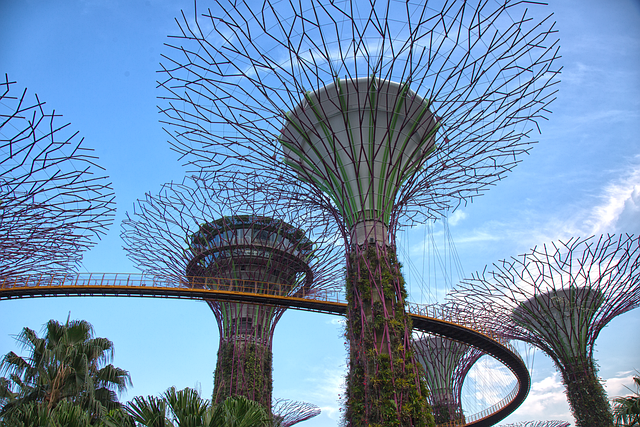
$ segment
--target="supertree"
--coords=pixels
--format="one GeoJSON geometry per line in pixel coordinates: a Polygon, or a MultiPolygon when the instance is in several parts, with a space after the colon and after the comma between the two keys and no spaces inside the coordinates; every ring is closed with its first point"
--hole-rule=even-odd
{"type": "MultiPolygon", "coordinates": [[[[413,337],[414,343],[414,350],[417,362],[423,367],[425,380],[429,391],[428,401],[432,408],[436,424],[444,424],[453,423],[464,424],[465,420],[462,405],[462,386],[467,375],[475,363],[484,353],[480,350],[464,343],[427,333],[414,333],[413,337]]],[[[436,309],[451,312],[456,308],[452,306],[442,305],[436,309]]]]}
{"type": "Polygon", "coordinates": [[[603,235],[582,240],[575,238],[534,248],[529,253],[493,264],[493,270],[474,274],[453,289],[450,297],[488,325],[499,325],[506,336],[529,343],[545,352],[555,363],[562,376],[568,399],[577,425],[595,427],[613,425],[613,419],[606,394],[597,376],[597,369],[593,354],[595,339],[611,319],[640,305],[640,239],[629,235],[603,235]]]}
{"type": "Polygon", "coordinates": [[[298,423],[314,417],[320,414],[320,409],[315,405],[309,403],[293,401],[286,399],[274,399],[272,410],[274,416],[279,423],[278,426],[289,427],[298,423]]]}
{"type": "Polygon", "coordinates": [[[82,258],[82,252],[95,244],[95,238],[99,238],[112,223],[115,210],[114,194],[107,177],[93,175],[100,168],[90,150],[82,146],[83,138],[68,129],[69,124],[60,124],[61,115],[47,108],[37,95],[28,97],[26,89],[16,92],[16,82],[5,75],[4,81],[0,81],[0,275],[4,277],[21,274],[43,272],[51,274],[74,270],[82,258]]]}
{"type": "MultiPolygon", "coordinates": [[[[254,210],[252,200],[235,201],[212,181],[193,177],[178,183],[165,184],[158,195],[147,194],[144,200],[138,200],[133,214],[124,221],[122,235],[128,255],[140,270],[148,274],[174,277],[177,283],[188,286],[285,296],[310,296],[336,288],[338,283],[340,254],[329,242],[329,236],[317,233],[311,241],[306,232],[294,226],[295,219],[287,217],[285,211],[267,213],[254,210]]],[[[214,377],[213,401],[217,403],[232,395],[242,395],[272,409],[272,341],[276,324],[287,308],[274,306],[206,299],[217,320],[220,337],[217,362],[214,377]]],[[[318,415],[312,406],[278,400],[283,420],[291,423],[318,415]],[[301,412],[291,412],[292,408],[299,408],[301,412]]]]}
{"type": "Polygon", "coordinates": [[[265,1],[259,4],[219,1],[216,11],[178,21],[181,33],[171,38],[159,85],[166,90],[161,107],[173,147],[194,166],[211,172],[233,188],[240,173],[265,205],[321,212],[338,225],[347,257],[347,334],[350,354],[345,417],[348,425],[424,425],[429,423],[429,413],[411,349],[411,322],[404,309],[406,292],[395,250],[395,234],[398,227],[423,222],[482,193],[516,165],[519,157],[530,149],[529,132],[546,113],[553,96],[556,73],[557,42],[550,18],[532,19],[520,2],[394,2],[312,1],[298,2],[265,1]]]}

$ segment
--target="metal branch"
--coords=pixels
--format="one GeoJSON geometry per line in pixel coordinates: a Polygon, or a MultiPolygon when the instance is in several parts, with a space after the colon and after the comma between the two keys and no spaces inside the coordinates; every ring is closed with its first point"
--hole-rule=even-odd
{"type": "Polygon", "coordinates": [[[534,248],[526,254],[493,264],[493,270],[474,273],[471,278],[463,281],[453,289],[450,298],[463,311],[484,323],[501,327],[507,337],[527,342],[539,348],[552,358],[563,377],[578,425],[604,425],[611,416],[606,396],[596,377],[597,370],[593,354],[595,340],[611,319],[640,305],[640,238],[629,235],[602,235],[585,239],[573,238],[565,242],[560,241],[534,248]]]}
{"type": "Polygon", "coordinates": [[[418,425],[429,423],[424,388],[416,372],[410,340],[411,326],[405,307],[406,290],[394,249],[397,228],[434,218],[482,193],[511,170],[531,147],[530,134],[547,112],[555,92],[558,50],[551,18],[531,19],[520,1],[445,2],[436,8],[429,2],[376,1],[363,4],[347,1],[280,2],[265,0],[260,8],[243,3],[220,1],[217,8],[195,18],[195,24],[183,14],[178,35],[171,37],[158,84],[164,90],[160,110],[173,148],[198,170],[213,174],[237,193],[252,194],[261,206],[283,206],[301,212],[321,212],[320,223],[338,229],[347,257],[347,335],[350,345],[350,372],[347,378],[347,425],[381,424],[418,425]]]}
{"type": "Polygon", "coordinates": [[[69,129],[69,124],[59,124],[60,115],[48,110],[38,96],[28,97],[26,89],[16,93],[15,83],[5,75],[4,81],[0,81],[0,213],[0,269],[3,276],[40,272],[49,273],[74,271],[82,258],[82,252],[92,247],[113,221],[115,211],[114,194],[107,177],[95,175],[97,169],[102,169],[95,163],[97,159],[83,144],[83,139],[69,129]]]}
{"type": "MultiPolygon", "coordinates": [[[[161,73],[164,104],[160,107],[174,149],[197,168],[212,171],[230,168],[256,174],[284,185],[277,195],[302,205],[316,202],[319,195],[315,183],[304,178],[305,159],[292,157],[286,147],[304,151],[302,143],[282,133],[288,123],[307,119],[296,109],[308,93],[315,92],[342,79],[346,81],[371,77],[408,85],[416,107],[423,98],[437,121],[436,150],[405,153],[411,160],[396,187],[379,210],[389,210],[388,223],[393,227],[425,221],[482,193],[511,170],[531,147],[530,134],[548,112],[548,104],[554,99],[557,70],[554,66],[558,48],[553,22],[548,17],[539,22],[528,15],[517,2],[447,2],[439,11],[428,3],[409,5],[394,1],[374,3],[373,8],[352,9],[349,2],[313,2],[303,5],[266,2],[262,8],[250,9],[245,4],[222,4],[221,10],[196,17],[196,26],[183,16],[180,34],[171,38],[161,73]],[[292,167],[285,166],[281,159],[287,159],[292,167]]],[[[334,148],[324,137],[342,138],[338,124],[326,122],[324,130],[305,129],[313,140],[331,152],[334,148]]],[[[332,176],[321,169],[317,177],[331,183],[332,176]]],[[[388,132],[388,123],[375,131],[382,137],[388,132]]],[[[354,152],[350,162],[356,162],[364,153],[354,152]]],[[[397,128],[411,123],[411,116],[398,123],[397,128]]],[[[339,180],[332,192],[342,192],[339,180]]],[[[320,115],[326,113],[324,105],[318,105],[320,115]]],[[[364,125],[366,117],[361,115],[358,122],[364,125]]],[[[327,163],[328,171],[338,165],[327,163]]],[[[348,138],[342,145],[354,144],[348,138]]]]}

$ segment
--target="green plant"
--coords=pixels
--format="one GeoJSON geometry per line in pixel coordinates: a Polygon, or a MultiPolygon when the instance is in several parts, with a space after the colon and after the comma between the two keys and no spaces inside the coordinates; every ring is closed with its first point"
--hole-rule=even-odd
{"type": "Polygon", "coordinates": [[[636,386],[637,390],[634,394],[624,397],[619,397],[614,399],[614,414],[616,427],[636,427],[640,426],[640,377],[636,375],[633,379],[636,386]]]}
{"type": "Polygon", "coordinates": [[[403,279],[395,252],[371,245],[359,249],[363,253],[352,253],[349,260],[347,279],[348,320],[346,333],[350,343],[350,372],[347,379],[345,418],[348,426],[421,426],[434,426],[434,420],[426,398],[427,390],[418,373],[410,342],[412,323],[404,308],[406,293],[403,279]]]}
{"type": "MultiPolygon", "coordinates": [[[[123,417],[124,423],[120,426],[130,426],[126,423],[135,421],[139,427],[272,427],[272,421],[269,412],[259,403],[241,396],[231,396],[216,405],[200,397],[196,390],[188,388],[179,391],[172,387],[159,397],[150,396],[134,398],[127,406],[127,411],[130,415],[129,419],[123,417]]],[[[112,427],[109,423],[103,427],[112,427]]]]}
{"type": "Polygon", "coordinates": [[[25,327],[16,339],[29,354],[24,358],[11,351],[2,358],[1,369],[10,376],[0,383],[2,405],[0,409],[0,417],[5,420],[10,418],[14,412],[22,417],[33,416],[53,418],[59,405],[63,405],[65,415],[77,411],[68,408],[71,403],[87,413],[93,424],[110,410],[120,407],[116,394],[123,391],[131,384],[128,372],[107,363],[113,356],[113,343],[106,338],[93,338],[93,328],[88,322],[80,320],[68,321],[63,324],[51,319],[46,325],[46,335],[41,339],[35,331],[25,327]]]}
{"type": "Polygon", "coordinates": [[[270,408],[272,391],[272,356],[270,348],[265,345],[248,342],[233,340],[229,342],[221,342],[218,354],[218,359],[214,376],[214,402],[221,402],[229,396],[239,395],[258,402],[266,408],[270,408]]]}

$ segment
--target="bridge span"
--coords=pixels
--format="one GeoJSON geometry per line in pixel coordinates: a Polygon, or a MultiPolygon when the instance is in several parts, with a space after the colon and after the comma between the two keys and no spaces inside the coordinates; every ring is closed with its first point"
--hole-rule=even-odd
{"type": "MultiPolygon", "coordinates": [[[[347,305],[342,292],[308,289],[302,286],[289,293],[287,289],[274,290],[285,285],[260,286],[260,282],[221,278],[187,278],[121,273],[84,273],[53,276],[45,275],[36,275],[0,278],[0,300],[34,297],[89,296],[152,297],[199,300],[209,299],[233,301],[280,306],[300,310],[340,315],[346,315],[347,305]],[[288,293],[293,296],[281,296],[288,293]]],[[[531,385],[528,369],[516,350],[497,334],[468,318],[454,317],[431,306],[408,303],[407,308],[411,315],[414,330],[435,334],[476,347],[504,364],[516,377],[517,385],[498,403],[478,413],[465,416],[467,423],[458,425],[473,427],[489,427],[505,418],[521,405],[528,394],[531,385]]]]}

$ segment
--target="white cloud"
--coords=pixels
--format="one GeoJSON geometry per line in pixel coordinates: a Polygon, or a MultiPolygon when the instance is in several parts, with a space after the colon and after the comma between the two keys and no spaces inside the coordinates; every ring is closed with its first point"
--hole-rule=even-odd
{"type": "Polygon", "coordinates": [[[609,398],[612,399],[618,397],[625,396],[637,392],[633,378],[633,377],[639,375],[633,371],[627,371],[625,372],[618,372],[616,377],[607,379],[605,380],[604,387],[609,398]]]}
{"type": "Polygon", "coordinates": [[[487,222],[480,227],[456,236],[455,241],[457,245],[474,244],[493,241],[518,242],[522,246],[530,247],[559,239],[564,240],[573,237],[584,237],[607,233],[619,233],[640,234],[640,154],[618,171],[618,177],[596,190],[596,194],[590,197],[595,201],[582,207],[571,207],[570,211],[564,210],[548,215],[547,211],[533,212],[521,212],[516,222],[494,221],[487,222]]]}
{"type": "Polygon", "coordinates": [[[456,210],[448,219],[449,225],[454,226],[456,226],[459,222],[463,220],[467,217],[466,213],[460,210],[456,210]]]}
{"type": "Polygon", "coordinates": [[[562,384],[558,380],[558,374],[554,373],[552,376],[544,378],[543,380],[535,383],[531,386],[531,391],[539,393],[545,393],[554,392],[558,390],[558,388],[562,389],[562,384]]]}
{"type": "Polygon", "coordinates": [[[473,243],[485,241],[495,241],[503,239],[498,233],[495,233],[491,230],[474,230],[473,233],[466,235],[456,239],[456,243],[464,244],[469,243],[473,243]]]}
{"type": "Polygon", "coordinates": [[[341,418],[340,407],[341,407],[340,396],[344,393],[345,387],[344,381],[345,373],[345,367],[344,360],[329,357],[325,357],[319,365],[314,366],[306,373],[305,378],[300,378],[294,382],[294,385],[278,391],[278,396],[295,396],[295,400],[310,402],[318,406],[322,411],[315,423],[327,423],[326,417],[332,420],[330,425],[337,425],[337,421],[341,418]]]}
{"type": "Polygon", "coordinates": [[[313,392],[309,393],[310,398],[309,401],[316,403],[321,409],[330,419],[335,420],[340,419],[340,404],[338,398],[344,393],[345,389],[344,377],[345,373],[342,365],[339,369],[335,368],[324,368],[321,376],[313,376],[307,379],[307,382],[314,383],[313,392]]]}
{"type": "Polygon", "coordinates": [[[507,419],[511,422],[537,419],[555,419],[573,422],[573,418],[566,398],[563,385],[560,381],[557,373],[553,373],[552,375],[532,384],[530,393],[524,403],[518,409],[514,415],[507,419]]]}
{"type": "Polygon", "coordinates": [[[589,66],[579,62],[577,62],[571,67],[569,67],[563,70],[561,78],[562,82],[575,85],[581,85],[587,82],[594,82],[594,76],[601,72],[597,67],[589,66]]]}
{"type": "Polygon", "coordinates": [[[341,317],[333,317],[329,320],[326,322],[333,325],[337,325],[342,326],[346,325],[346,319],[347,318],[339,316],[341,317]]]}
{"type": "Polygon", "coordinates": [[[602,202],[593,209],[591,218],[585,222],[590,228],[591,234],[600,234],[606,232],[623,232],[636,233],[640,232],[640,164],[636,163],[630,167],[627,171],[621,174],[620,178],[606,186],[601,197],[602,202]]]}

